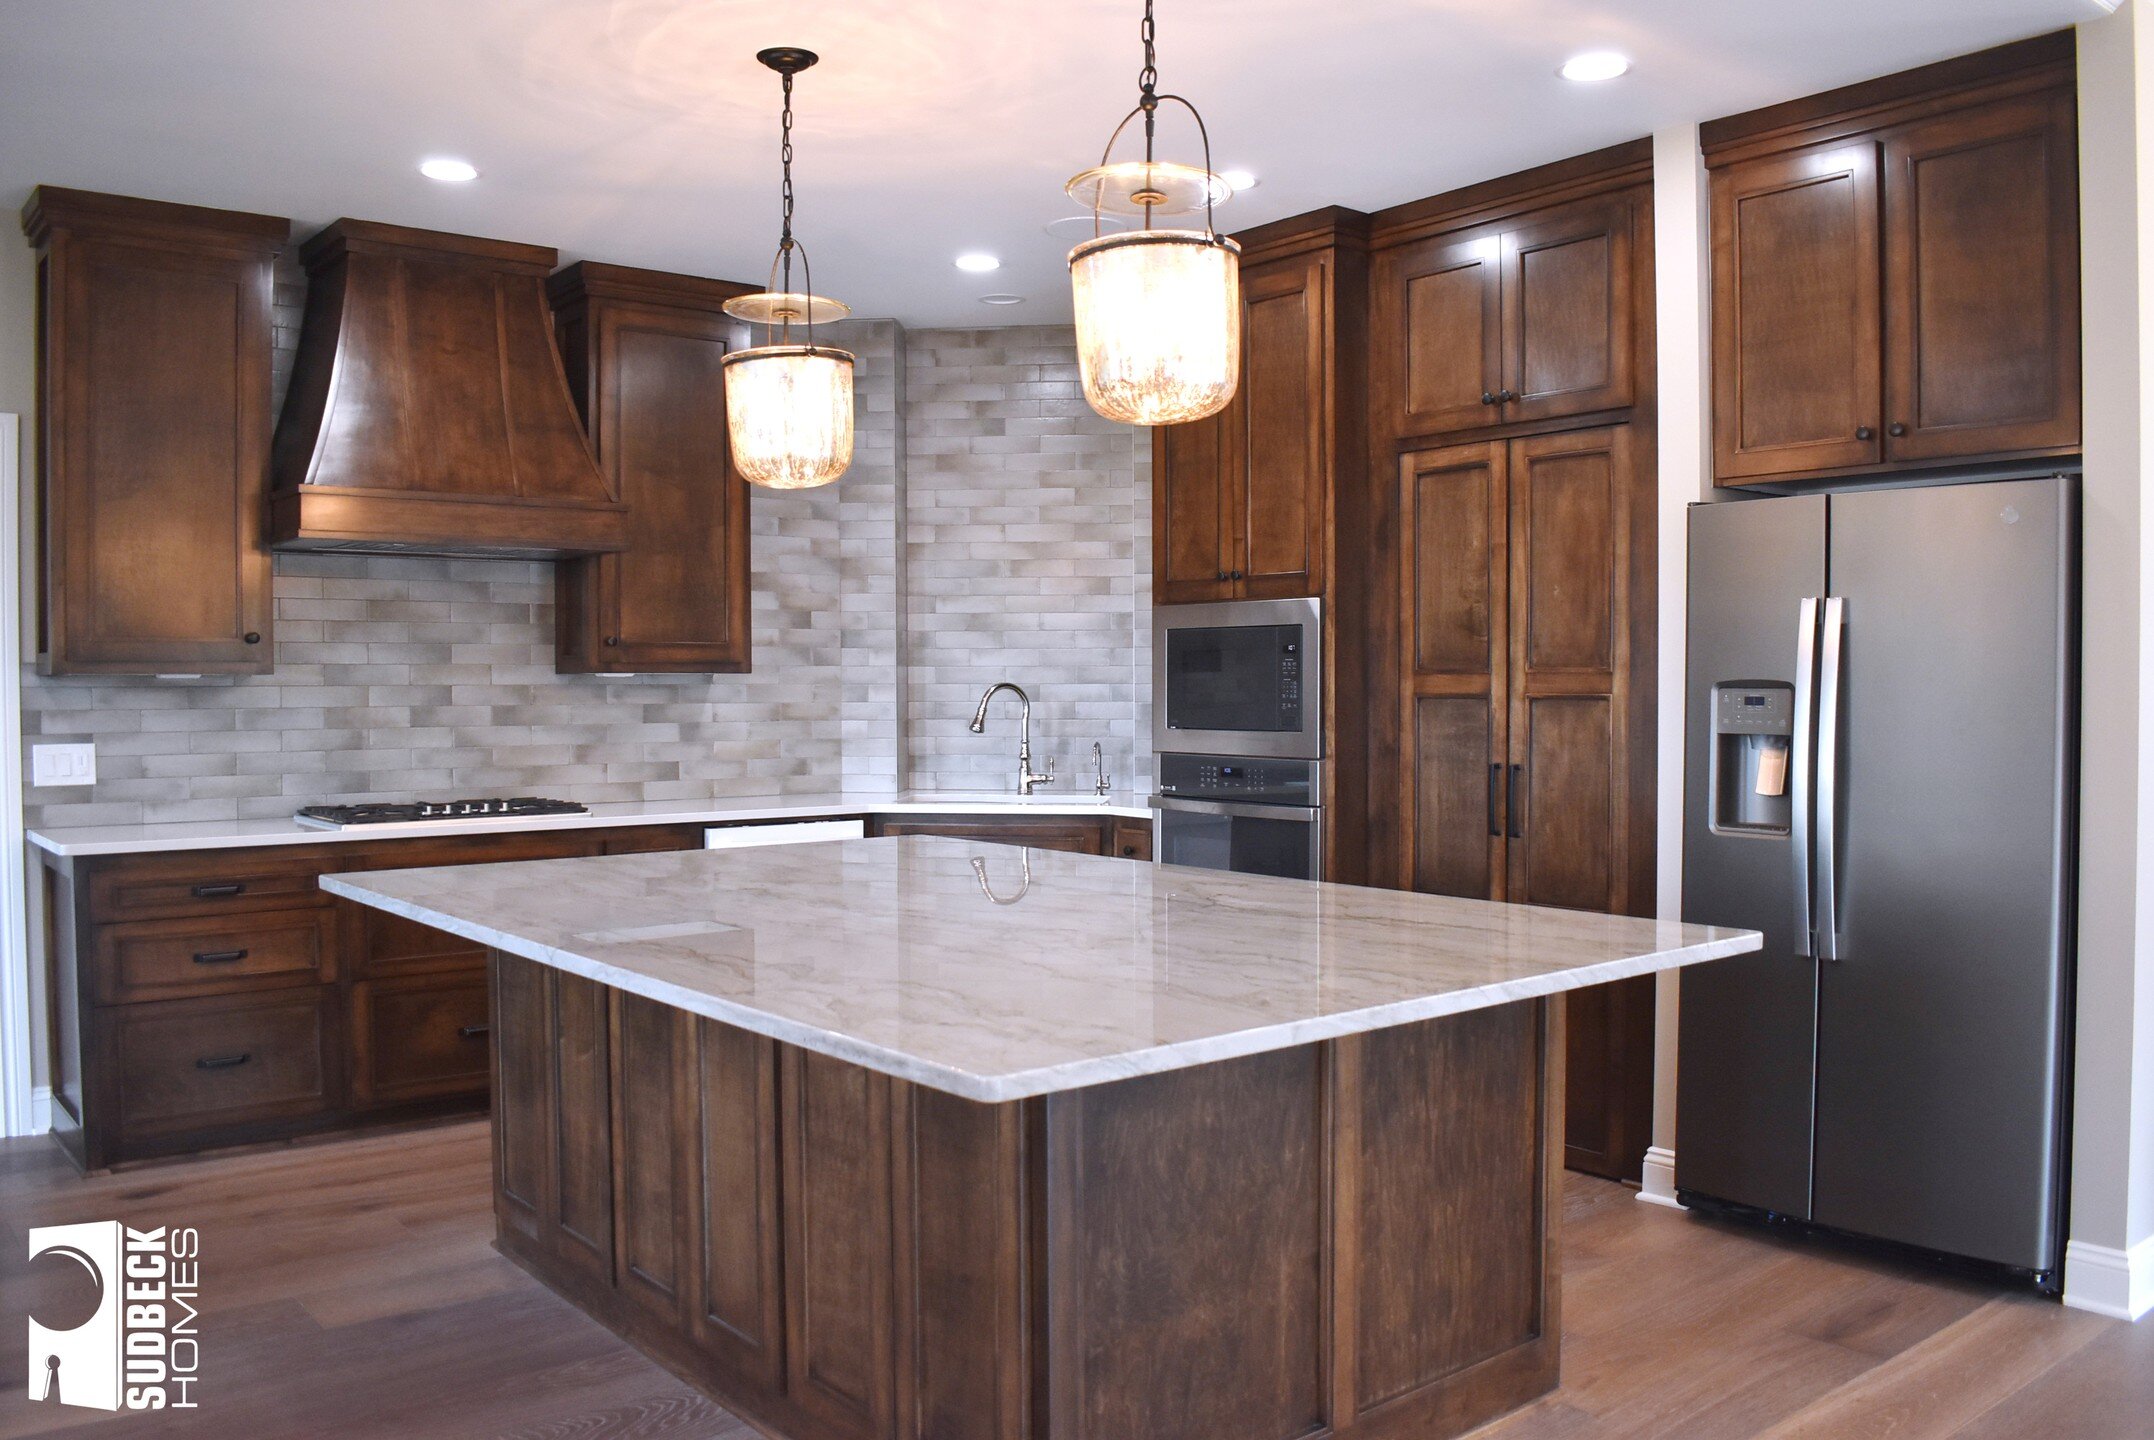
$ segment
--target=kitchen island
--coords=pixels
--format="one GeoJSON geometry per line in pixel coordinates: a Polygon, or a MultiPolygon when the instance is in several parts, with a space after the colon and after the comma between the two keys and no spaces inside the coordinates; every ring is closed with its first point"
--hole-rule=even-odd
{"type": "Polygon", "coordinates": [[[760,1425],[801,1440],[1243,1440],[1457,1434],[1554,1387],[1560,1331],[1553,1238],[1561,1133],[1561,992],[1758,948],[1756,933],[912,838],[324,876],[329,891],[483,943],[493,951],[495,1204],[501,1248],[565,1296],[760,1425]]]}

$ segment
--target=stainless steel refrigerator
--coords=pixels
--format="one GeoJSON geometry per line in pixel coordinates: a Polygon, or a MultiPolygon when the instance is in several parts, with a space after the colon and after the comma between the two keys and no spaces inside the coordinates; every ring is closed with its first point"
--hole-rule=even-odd
{"type": "Polygon", "coordinates": [[[1685,919],[1762,930],[1764,951],[1682,972],[1676,1161],[1678,1194],[2010,1268],[2052,1286],[2059,1270],[2071,981],[2076,701],[2077,480],[2057,477],[1699,504],[1690,510],[1684,877],[1685,919]]]}

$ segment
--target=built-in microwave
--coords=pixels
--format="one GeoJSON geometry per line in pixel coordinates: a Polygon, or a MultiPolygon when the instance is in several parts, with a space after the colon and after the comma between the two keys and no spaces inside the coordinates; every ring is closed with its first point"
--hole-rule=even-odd
{"type": "Polygon", "coordinates": [[[1322,759],[1322,634],[1320,602],[1314,599],[1239,601],[1154,608],[1153,665],[1154,747],[1156,751],[1313,760],[1322,759]]]}

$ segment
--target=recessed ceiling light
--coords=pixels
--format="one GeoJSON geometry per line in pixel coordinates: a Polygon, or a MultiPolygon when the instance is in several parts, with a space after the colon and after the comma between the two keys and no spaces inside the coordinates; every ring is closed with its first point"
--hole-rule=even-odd
{"type": "Polygon", "coordinates": [[[984,295],[979,297],[982,303],[990,305],[1001,306],[1016,305],[1024,302],[1025,297],[1021,295],[1002,293],[984,295]]]}
{"type": "Polygon", "coordinates": [[[1254,172],[1244,169],[1234,169],[1221,172],[1220,179],[1229,187],[1230,191],[1237,193],[1254,188],[1260,182],[1254,172]]]}
{"type": "Polygon", "coordinates": [[[996,256],[982,252],[968,252],[957,256],[954,263],[960,270],[973,273],[991,272],[1000,268],[1001,262],[996,256]]]}
{"type": "Polygon", "coordinates": [[[1559,74],[1565,79],[1578,82],[1598,82],[1614,79],[1626,74],[1630,67],[1628,59],[1619,53],[1608,51],[1590,51],[1571,57],[1560,67],[1559,74]]]}
{"type": "Polygon", "coordinates": [[[421,174],[430,179],[443,182],[458,183],[468,182],[477,178],[479,171],[470,163],[460,159],[437,157],[423,160],[418,167],[421,174]]]}

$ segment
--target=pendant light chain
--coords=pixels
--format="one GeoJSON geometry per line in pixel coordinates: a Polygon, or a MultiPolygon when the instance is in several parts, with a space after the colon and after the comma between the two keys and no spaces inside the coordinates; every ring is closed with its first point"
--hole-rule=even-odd
{"type": "MultiPolygon", "coordinates": [[[[783,273],[781,293],[792,293],[790,270],[795,243],[792,231],[794,208],[794,189],[791,168],[794,154],[792,137],[793,123],[792,98],[794,78],[790,72],[782,75],[781,149],[781,192],[782,212],[779,257],[783,273]]],[[[781,326],[781,334],[789,334],[789,324],[781,326]]]]}
{"type": "Polygon", "coordinates": [[[1139,75],[1140,107],[1144,113],[1145,159],[1148,165],[1153,161],[1157,104],[1156,26],[1152,0],[1146,0],[1140,31],[1144,52],[1144,64],[1139,75]]]}

